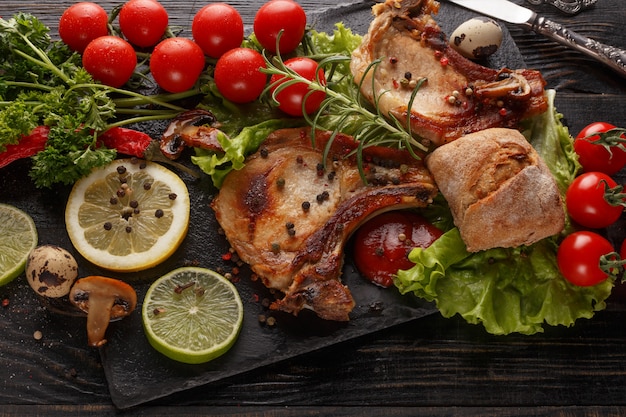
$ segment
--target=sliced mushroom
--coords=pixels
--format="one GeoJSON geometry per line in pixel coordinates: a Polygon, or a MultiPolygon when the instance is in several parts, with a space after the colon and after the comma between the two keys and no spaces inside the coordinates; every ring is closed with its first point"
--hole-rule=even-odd
{"type": "Polygon", "coordinates": [[[510,95],[520,99],[530,98],[532,92],[531,87],[526,78],[520,74],[505,70],[500,71],[499,81],[497,81],[486,83],[476,83],[474,87],[474,93],[478,96],[488,98],[504,98],[505,96],[510,95]]]}
{"type": "Polygon", "coordinates": [[[219,124],[213,114],[207,110],[195,109],[182,113],[173,119],[161,138],[160,145],[161,152],[168,158],[173,160],[177,159],[186,147],[197,147],[223,153],[223,151],[218,139],[219,134],[224,135],[218,128],[219,124]]]}
{"type": "Polygon", "coordinates": [[[78,280],[71,289],[69,297],[71,303],[87,313],[87,322],[88,342],[90,346],[100,346],[106,343],[105,334],[109,321],[127,316],[135,309],[137,301],[136,292],[130,285],[120,280],[98,276],[89,276],[78,280]]]}

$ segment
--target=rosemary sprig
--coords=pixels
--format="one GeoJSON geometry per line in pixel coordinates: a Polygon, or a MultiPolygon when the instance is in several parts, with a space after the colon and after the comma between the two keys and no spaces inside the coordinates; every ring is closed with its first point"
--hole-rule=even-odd
{"type": "MultiPolygon", "coordinates": [[[[308,85],[309,91],[302,104],[303,108],[307,98],[316,91],[322,91],[327,94],[318,111],[311,115],[304,115],[304,119],[312,128],[311,138],[315,141],[315,129],[323,129],[333,131],[324,152],[324,160],[326,160],[333,140],[340,133],[350,134],[359,144],[356,152],[358,165],[362,178],[365,178],[362,154],[364,148],[371,146],[386,146],[407,149],[415,158],[419,159],[418,151],[427,152],[428,148],[411,133],[410,118],[405,125],[392,115],[382,113],[378,104],[380,97],[388,92],[383,92],[374,99],[374,107],[365,102],[361,94],[361,87],[368,74],[375,71],[381,61],[375,61],[368,66],[362,79],[358,85],[354,83],[351,74],[343,74],[336,70],[340,65],[349,63],[351,57],[340,55],[333,55],[322,58],[317,67],[324,69],[328,81],[324,82],[318,78],[309,80],[287,67],[279,54],[270,58],[266,57],[266,73],[270,75],[280,75],[282,79],[268,86],[264,94],[269,96],[273,102],[277,103],[276,97],[284,88],[297,83],[304,83],[308,85]]],[[[412,93],[407,107],[410,108],[421,86],[426,80],[425,78],[418,81],[412,93]]],[[[375,77],[371,77],[373,83],[375,77]]]]}

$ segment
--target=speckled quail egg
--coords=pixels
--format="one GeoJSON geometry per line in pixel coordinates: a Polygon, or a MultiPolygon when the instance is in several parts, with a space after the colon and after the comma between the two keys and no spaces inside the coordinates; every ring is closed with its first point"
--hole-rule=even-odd
{"type": "Polygon", "coordinates": [[[501,44],[503,35],[501,26],[495,20],[485,17],[477,17],[466,21],[457,27],[452,34],[450,38],[450,45],[462,55],[468,59],[477,60],[485,59],[497,51],[501,44]]]}
{"type": "Polygon", "coordinates": [[[37,294],[45,297],[54,298],[59,298],[68,294],[78,275],[78,265],[74,257],[66,250],[60,247],[52,245],[43,245],[37,247],[31,251],[28,257],[26,265],[26,277],[29,284],[37,294]]]}

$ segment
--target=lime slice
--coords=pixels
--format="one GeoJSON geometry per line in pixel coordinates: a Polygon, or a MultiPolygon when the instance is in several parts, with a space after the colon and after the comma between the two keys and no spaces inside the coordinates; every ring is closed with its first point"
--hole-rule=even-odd
{"type": "Polygon", "coordinates": [[[29,253],[36,247],[38,240],[38,236],[35,224],[32,219],[28,214],[17,208],[6,204],[0,204],[0,285],[4,285],[10,282],[23,272],[29,253]]]}
{"type": "Polygon", "coordinates": [[[92,173],[75,184],[68,199],[65,216],[67,231],[74,246],[88,261],[106,269],[122,272],[131,272],[150,268],[164,261],[179,247],[187,233],[189,223],[190,203],[187,186],[175,173],[157,163],[130,159],[115,160],[106,167],[95,169],[92,173]]]}
{"type": "Polygon", "coordinates": [[[223,276],[208,269],[193,267],[183,267],[166,274],[153,283],[147,291],[142,308],[142,317],[145,334],[150,344],[158,351],[170,358],[180,362],[192,364],[204,363],[220,356],[229,350],[238,338],[243,319],[243,306],[235,286],[223,276]]]}

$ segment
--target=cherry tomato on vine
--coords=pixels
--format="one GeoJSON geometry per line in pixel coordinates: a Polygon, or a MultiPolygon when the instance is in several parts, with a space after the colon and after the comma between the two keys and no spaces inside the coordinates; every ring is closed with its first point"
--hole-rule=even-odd
{"type": "MultiPolygon", "coordinates": [[[[326,95],[324,91],[312,91],[306,83],[300,82],[281,88],[281,84],[287,81],[286,77],[278,74],[273,74],[270,80],[272,94],[277,91],[275,97],[279,104],[279,109],[292,116],[301,117],[304,113],[310,114],[318,110],[326,95]]],[[[321,85],[325,85],[326,81],[323,69],[319,68],[317,62],[307,57],[295,57],[284,62],[285,66],[309,81],[313,81],[317,79],[321,85]]]]}
{"type": "Polygon", "coordinates": [[[411,268],[414,264],[408,259],[409,252],[416,247],[426,248],[442,235],[441,231],[421,216],[415,213],[407,211],[393,211],[381,214],[366,222],[355,232],[354,243],[354,261],[357,268],[365,278],[380,286],[387,287],[392,285],[394,276],[398,270],[411,268]]]}
{"type": "Polygon", "coordinates": [[[562,242],[557,251],[557,262],[560,272],[570,283],[580,286],[592,286],[600,283],[606,280],[610,274],[602,269],[601,264],[601,257],[614,252],[614,248],[610,242],[599,234],[588,231],[579,231],[568,235],[562,242]]]}
{"type": "Polygon", "coordinates": [[[197,81],[205,66],[205,59],[203,51],[196,43],[189,39],[180,37],[174,37],[165,39],[155,46],[150,59],[150,70],[155,80],[160,87],[165,90],[172,93],[182,92],[191,89],[197,81]]]}
{"type": "Polygon", "coordinates": [[[227,99],[236,103],[244,103],[256,100],[263,91],[267,82],[267,75],[260,71],[260,68],[265,68],[266,66],[264,57],[257,51],[247,48],[235,48],[222,55],[218,60],[215,67],[214,78],[217,87],[221,94],[227,99]]]}
{"type": "Polygon", "coordinates": [[[225,3],[213,3],[205,6],[196,13],[192,22],[192,34],[195,41],[202,49],[206,55],[214,58],[218,58],[228,51],[240,46],[244,37],[244,27],[242,18],[238,11],[233,7],[225,3]]]}
{"type": "Polygon", "coordinates": [[[121,38],[116,36],[107,35],[98,38],[89,43],[83,52],[82,61],[84,69],[91,74],[94,79],[113,87],[120,87],[128,81],[134,72],[137,64],[137,57],[134,48],[128,42],[121,38]]]}
{"type": "Polygon", "coordinates": [[[304,10],[297,2],[290,0],[271,0],[266,3],[257,11],[253,24],[254,33],[258,41],[264,48],[272,53],[277,53],[277,39],[280,32],[281,34],[278,46],[280,54],[286,54],[295,50],[300,43],[305,32],[307,19],[304,10]]]}
{"type": "Polygon", "coordinates": [[[86,46],[93,40],[97,38],[108,34],[108,14],[100,5],[90,2],[78,2],[69,7],[63,12],[59,21],[59,34],[63,42],[68,45],[70,49],[82,53],[86,46]]]}
{"type": "Polygon", "coordinates": [[[624,207],[624,198],[617,184],[609,175],[599,172],[586,172],[575,178],[568,188],[566,195],[566,204],[568,213],[573,220],[584,227],[593,228],[604,228],[614,223],[622,214],[624,207]]]}
{"type": "MultiPolygon", "coordinates": [[[[594,122],[583,128],[577,135],[574,141],[574,148],[579,157],[579,161],[585,172],[598,171],[611,175],[623,168],[626,164],[626,151],[618,147],[618,142],[604,144],[599,142],[600,137],[593,134],[604,133],[616,127],[612,124],[604,122],[594,122]]],[[[616,133],[615,139],[620,138],[626,141],[626,136],[616,133]]]]}
{"type": "Polygon", "coordinates": [[[121,8],[118,16],[120,28],[123,34],[130,43],[139,47],[150,47],[155,45],[161,40],[167,29],[169,18],[167,11],[157,0],[129,0],[121,8]]]}

